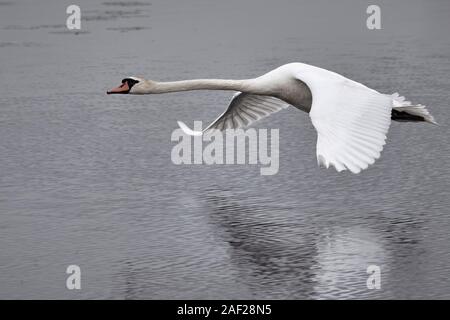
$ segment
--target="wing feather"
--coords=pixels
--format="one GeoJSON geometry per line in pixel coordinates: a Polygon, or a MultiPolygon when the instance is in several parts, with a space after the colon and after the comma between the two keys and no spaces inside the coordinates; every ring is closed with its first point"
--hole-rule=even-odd
{"type": "Polygon", "coordinates": [[[319,165],[324,165],[325,167],[334,166],[337,171],[348,170],[354,173],[358,173],[372,164],[379,158],[385,142],[391,119],[391,110],[393,106],[392,98],[342,76],[324,69],[308,66],[296,74],[297,78],[307,84],[311,91],[313,100],[310,113],[310,117],[318,135],[316,152],[319,165]]]}
{"type": "Polygon", "coordinates": [[[227,109],[215,120],[206,128],[202,131],[194,131],[190,129],[182,122],[178,121],[180,127],[187,135],[201,135],[210,130],[216,129],[217,130],[236,129],[245,127],[259,120],[264,118],[289,106],[286,102],[274,97],[261,95],[238,92],[233,97],[227,109]]]}
{"type": "Polygon", "coordinates": [[[240,92],[234,95],[226,111],[210,124],[203,132],[214,129],[224,130],[229,128],[234,129],[245,127],[272,114],[281,110],[289,106],[286,102],[271,96],[267,96],[245,93],[240,92]]]}

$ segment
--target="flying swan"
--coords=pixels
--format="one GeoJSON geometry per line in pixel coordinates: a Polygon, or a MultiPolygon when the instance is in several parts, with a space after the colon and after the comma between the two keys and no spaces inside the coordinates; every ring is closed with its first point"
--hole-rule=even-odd
{"type": "Polygon", "coordinates": [[[155,94],[194,90],[227,90],[238,91],[233,97],[227,109],[202,132],[192,131],[182,122],[178,122],[181,129],[189,135],[201,135],[210,130],[237,129],[251,124],[291,105],[309,114],[318,135],[316,150],[318,164],[327,167],[333,166],[337,171],[349,170],[354,173],[359,173],[379,158],[384,145],[391,120],[400,121],[436,123],[433,117],[423,105],[414,105],[396,92],[392,95],[380,93],[334,72],[303,63],[290,63],[277,68],[257,78],[241,80],[203,79],[166,82],[159,82],[133,77],[124,78],[120,86],[107,92],[109,94],[155,94]]]}

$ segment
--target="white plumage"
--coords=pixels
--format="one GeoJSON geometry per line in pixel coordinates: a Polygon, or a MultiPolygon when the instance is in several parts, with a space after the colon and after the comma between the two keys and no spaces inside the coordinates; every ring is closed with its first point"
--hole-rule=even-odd
{"type": "Polygon", "coordinates": [[[128,93],[145,94],[192,90],[233,90],[239,92],[233,96],[228,108],[202,132],[193,131],[182,122],[178,122],[182,130],[188,135],[200,135],[211,129],[225,130],[245,127],[291,105],[309,113],[312,123],[318,134],[316,151],[318,163],[327,167],[333,166],[338,171],[349,170],[354,173],[359,173],[378,159],[386,141],[386,136],[392,119],[399,121],[421,121],[437,124],[425,106],[412,104],[397,94],[389,95],[380,93],[334,72],[302,63],[291,63],[282,66],[254,79],[238,80],[204,79],[167,82],[158,82],[134,78],[128,93]]]}
{"type": "Polygon", "coordinates": [[[303,68],[296,76],[307,84],[312,93],[313,100],[310,113],[311,120],[318,134],[316,151],[318,162],[326,167],[334,166],[338,172],[347,169],[354,173],[358,173],[379,158],[384,145],[391,120],[392,98],[333,72],[310,66],[303,68]]]}

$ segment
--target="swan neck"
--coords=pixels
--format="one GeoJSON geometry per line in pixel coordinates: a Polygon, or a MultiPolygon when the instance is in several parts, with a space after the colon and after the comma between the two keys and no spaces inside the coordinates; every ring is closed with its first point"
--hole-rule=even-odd
{"type": "Polygon", "coordinates": [[[166,82],[154,82],[149,91],[149,93],[166,93],[183,91],[198,90],[227,90],[242,91],[246,91],[250,84],[248,80],[235,80],[213,79],[198,79],[194,80],[189,80],[166,82]]]}

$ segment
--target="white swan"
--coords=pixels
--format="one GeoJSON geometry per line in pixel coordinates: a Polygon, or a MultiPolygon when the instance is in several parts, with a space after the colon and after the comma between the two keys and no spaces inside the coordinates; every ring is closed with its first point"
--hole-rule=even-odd
{"type": "Polygon", "coordinates": [[[282,66],[254,79],[238,80],[204,79],[167,82],[158,82],[132,77],[122,79],[122,85],[107,92],[109,94],[154,94],[192,90],[230,90],[239,91],[233,97],[227,109],[202,132],[191,131],[183,122],[178,122],[180,126],[187,134],[200,135],[209,130],[214,129],[220,130],[243,127],[291,105],[308,113],[318,134],[316,153],[319,165],[332,166],[338,171],[347,170],[357,174],[378,159],[385,143],[387,133],[391,120],[437,123],[423,105],[414,105],[397,94],[385,95],[336,73],[317,67],[301,63],[291,63],[282,66]]]}

